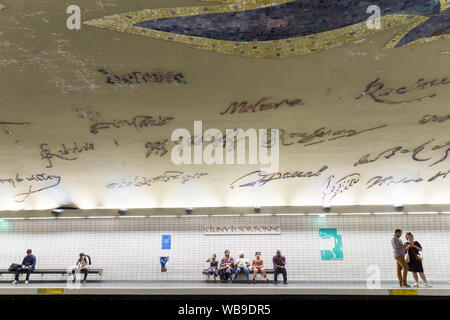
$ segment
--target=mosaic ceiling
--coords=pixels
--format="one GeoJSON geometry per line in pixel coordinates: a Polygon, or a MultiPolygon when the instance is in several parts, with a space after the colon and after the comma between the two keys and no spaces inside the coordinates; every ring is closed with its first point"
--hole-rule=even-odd
{"type": "Polygon", "coordinates": [[[450,170],[448,155],[450,151],[450,2],[445,0],[394,1],[320,0],[241,0],[208,1],[188,0],[79,0],[74,9],[72,1],[38,0],[0,0],[0,144],[1,148],[0,193],[0,210],[48,209],[64,205],[74,205],[84,209],[228,206],[257,206],[387,204],[449,204],[450,170]],[[250,161],[251,145],[244,149],[248,159],[228,163],[225,158],[238,129],[252,131],[265,142],[257,152],[259,157],[278,154],[277,166],[269,167],[250,161]],[[181,150],[191,152],[180,165],[174,157],[181,150]],[[258,136],[262,129],[278,130],[278,135],[258,136]],[[370,20],[379,8],[379,20],[370,20]],[[213,156],[210,164],[204,155],[213,156]]]}
{"type": "Polygon", "coordinates": [[[444,0],[425,0],[413,1],[383,0],[368,2],[364,1],[342,0],[317,1],[309,0],[275,0],[271,1],[251,0],[246,1],[236,0],[223,5],[212,7],[192,7],[161,9],[148,9],[87,21],[86,24],[118,31],[189,44],[200,49],[224,53],[261,58],[295,56],[309,54],[329,49],[362,39],[373,33],[408,24],[408,28],[386,44],[386,49],[450,38],[450,4],[444,0]],[[375,4],[384,9],[380,14],[384,27],[371,29],[367,27],[367,4],[375,4]]]}

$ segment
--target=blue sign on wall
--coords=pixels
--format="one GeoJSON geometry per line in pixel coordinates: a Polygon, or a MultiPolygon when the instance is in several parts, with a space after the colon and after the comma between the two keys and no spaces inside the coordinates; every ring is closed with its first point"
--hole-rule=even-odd
{"type": "Polygon", "coordinates": [[[162,249],[165,250],[170,250],[171,248],[171,235],[162,235],[162,249]]]}

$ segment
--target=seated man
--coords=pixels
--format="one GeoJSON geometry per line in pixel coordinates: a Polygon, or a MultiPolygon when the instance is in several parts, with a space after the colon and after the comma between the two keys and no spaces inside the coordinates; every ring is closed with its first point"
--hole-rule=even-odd
{"type": "Polygon", "coordinates": [[[277,279],[279,273],[282,273],[284,284],[287,284],[287,274],[285,264],[286,266],[286,259],[285,257],[281,255],[281,251],[277,250],[276,254],[273,258],[274,274],[274,283],[276,284],[278,283],[277,279]]]}
{"type": "Polygon", "coordinates": [[[19,276],[21,272],[26,272],[26,279],[25,284],[28,284],[31,272],[33,272],[35,268],[36,262],[36,257],[32,254],[32,250],[28,249],[20,267],[16,270],[15,280],[11,283],[16,284],[19,280],[19,276]]]}
{"type": "Polygon", "coordinates": [[[85,253],[80,253],[75,265],[75,267],[72,271],[73,277],[73,282],[77,281],[76,280],[76,276],[75,274],[77,270],[78,270],[85,275],[84,276],[82,283],[86,283],[89,270],[90,270],[90,266],[91,262],[90,257],[84,254],[85,253]]]}
{"type": "Polygon", "coordinates": [[[237,268],[235,272],[235,275],[234,280],[236,280],[242,269],[243,270],[244,270],[247,280],[248,283],[250,283],[249,274],[249,268],[248,268],[250,264],[248,260],[244,258],[244,253],[241,252],[239,256],[239,258],[236,263],[237,268]]]}

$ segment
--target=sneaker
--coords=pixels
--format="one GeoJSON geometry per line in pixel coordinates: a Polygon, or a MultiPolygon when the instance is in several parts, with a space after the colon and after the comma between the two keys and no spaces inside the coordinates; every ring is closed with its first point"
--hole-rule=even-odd
{"type": "Polygon", "coordinates": [[[253,278],[253,283],[256,283],[256,278],[253,278]]]}
{"type": "Polygon", "coordinates": [[[419,286],[419,284],[417,283],[415,284],[411,287],[418,288],[419,286]]]}
{"type": "Polygon", "coordinates": [[[12,284],[17,284],[17,281],[15,279],[13,282],[12,280],[12,284]]]}
{"type": "Polygon", "coordinates": [[[431,288],[432,286],[427,283],[424,283],[424,287],[431,288]]]}
{"type": "Polygon", "coordinates": [[[269,281],[266,277],[265,282],[266,283],[270,282],[269,281]]]}
{"type": "Polygon", "coordinates": [[[27,284],[29,283],[27,279],[24,283],[27,284]]]}
{"type": "Polygon", "coordinates": [[[411,286],[406,283],[401,286],[403,287],[410,288],[411,286]]]}
{"type": "Polygon", "coordinates": [[[250,284],[252,282],[249,280],[247,280],[247,283],[250,284]]]}
{"type": "Polygon", "coordinates": [[[285,284],[288,284],[288,282],[286,281],[282,282],[285,284]]]}

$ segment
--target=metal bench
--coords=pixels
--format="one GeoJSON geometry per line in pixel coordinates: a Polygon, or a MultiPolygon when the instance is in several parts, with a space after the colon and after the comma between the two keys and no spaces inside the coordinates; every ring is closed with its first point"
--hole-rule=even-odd
{"type": "MultiPolygon", "coordinates": [[[[34,274],[42,274],[40,275],[49,274],[59,274],[63,275],[67,274],[71,274],[72,271],[70,271],[66,269],[36,269],[31,273],[34,274]]],[[[90,269],[88,274],[95,274],[102,275],[103,273],[103,269],[90,269]]],[[[0,269],[0,275],[3,274],[14,274],[17,272],[13,271],[9,271],[8,269],[0,269]]]]}

